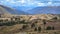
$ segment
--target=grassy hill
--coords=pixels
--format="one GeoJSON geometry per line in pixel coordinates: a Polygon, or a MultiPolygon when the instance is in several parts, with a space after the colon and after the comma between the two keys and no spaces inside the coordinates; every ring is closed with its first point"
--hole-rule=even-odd
{"type": "MultiPolygon", "coordinates": [[[[32,33],[32,34],[60,34],[60,18],[59,15],[55,15],[55,14],[39,14],[39,15],[13,15],[13,17],[9,17],[9,18],[12,18],[10,21],[7,20],[7,21],[6,20],[4,21],[4,20],[0,20],[0,34],[21,34],[21,33],[29,34],[29,33],[32,33]],[[54,29],[52,27],[54,27],[54,29]],[[40,28],[41,27],[41,29],[40,28]],[[15,19],[15,20],[14,19],[15,19]],[[48,28],[47,27],[48,27],[48,28]],[[51,28],[50,28],[51,27],[51,28]],[[36,28],[37,28],[37,29],[36,28]],[[51,29],[52,28],[52,29],[51,29]]],[[[4,18],[7,18],[7,17],[4,17],[4,18]]],[[[12,15],[11,15],[12,16],[12,15]]]]}

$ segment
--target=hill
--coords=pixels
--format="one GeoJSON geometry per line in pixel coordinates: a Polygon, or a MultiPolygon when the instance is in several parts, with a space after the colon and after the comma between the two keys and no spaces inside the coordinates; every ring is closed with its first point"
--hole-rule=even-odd
{"type": "Polygon", "coordinates": [[[6,6],[0,5],[0,14],[19,14],[17,15],[25,14],[29,14],[25,12],[20,10],[20,11],[17,10],[6,6]]]}

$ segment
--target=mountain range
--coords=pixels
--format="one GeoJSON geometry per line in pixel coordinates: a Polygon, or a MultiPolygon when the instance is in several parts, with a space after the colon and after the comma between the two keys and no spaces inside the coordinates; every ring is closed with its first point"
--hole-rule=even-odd
{"type": "Polygon", "coordinates": [[[30,13],[33,14],[60,14],[60,6],[48,6],[44,7],[37,7],[27,11],[30,13]]]}
{"type": "Polygon", "coordinates": [[[0,5],[0,14],[19,14],[17,15],[25,14],[29,14],[24,12],[24,11],[14,9],[6,6],[0,5]]]}
{"type": "Polygon", "coordinates": [[[3,13],[8,14],[14,14],[23,15],[36,14],[60,14],[60,6],[52,6],[40,7],[36,7],[26,11],[20,9],[16,9],[12,8],[6,6],[0,5],[0,14],[5,14],[3,13]]]}

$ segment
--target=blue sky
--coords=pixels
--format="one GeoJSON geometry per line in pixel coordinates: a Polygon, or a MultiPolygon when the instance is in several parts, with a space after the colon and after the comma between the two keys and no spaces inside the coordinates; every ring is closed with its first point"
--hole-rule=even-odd
{"type": "Polygon", "coordinates": [[[34,8],[40,6],[60,6],[60,0],[0,0],[0,4],[11,7],[22,7],[22,10],[29,8],[28,9],[34,8]]]}

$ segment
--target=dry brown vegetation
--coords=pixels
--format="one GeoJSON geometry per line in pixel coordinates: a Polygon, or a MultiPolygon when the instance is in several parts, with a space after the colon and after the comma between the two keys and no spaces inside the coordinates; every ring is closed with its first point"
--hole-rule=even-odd
{"type": "Polygon", "coordinates": [[[60,17],[58,15],[50,14],[42,14],[38,15],[9,15],[12,17],[7,17],[6,15],[6,17],[3,15],[1,15],[0,17],[0,34],[60,34],[60,17]],[[4,17],[2,18],[1,16],[2,16],[4,17]],[[48,28],[47,29],[47,27],[48,27],[48,28]]]}

